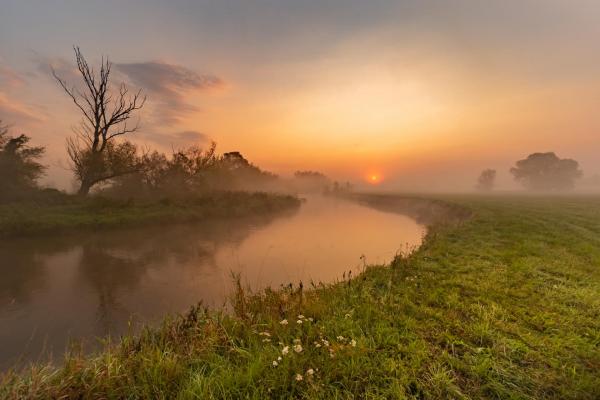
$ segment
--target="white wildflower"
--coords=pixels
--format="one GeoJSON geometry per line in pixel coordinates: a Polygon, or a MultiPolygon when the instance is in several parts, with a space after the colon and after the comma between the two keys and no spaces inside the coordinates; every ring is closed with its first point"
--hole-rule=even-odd
{"type": "Polygon", "coordinates": [[[266,343],[267,342],[271,342],[271,339],[267,338],[265,338],[261,341],[266,343]]]}
{"type": "Polygon", "coordinates": [[[312,317],[310,317],[307,319],[311,322],[313,322],[314,321],[312,317]]]}
{"type": "Polygon", "coordinates": [[[294,345],[294,348],[293,348],[296,353],[299,353],[303,351],[303,349],[301,345],[299,344],[294,345]]]}
{"type": "Polygon", "coordinates": [[[298,344],[302,342],[301,341],[300,339],[294,339],[293,342],[294,344],[298,344]]]}
{"type": "Polygon", "coordinates": [[[282,357],[280,356],[278,356],[277,361],[281,361],[282,359],[282,357]]]}
{"type": "Polygon", "coordinates": [[[299,319],[304,319],[305,317],[305,316],[301,314],[296,317],[299,319]]]}
{"type": "Polygon", "coordinates": [[[323,339],[322,341],[324,345],[324,346],[329,347],[330,344],[329,341],[323,339]]]}
{"type": "Polygon", "coordinates": [[[282,319],[284,320],[280,321],[280,324],[283,325],[287,325],[288,323],[287,319],[282,319]]]}
{"type": "Polygon", "coordinates": [[[288,354],[289,350],[289,346],[285,346],[282,350],[282,355],[284,355],[284,356],[288,354]]]}
{"type": "Polygon", "coordinates": [[[300,319],[296,321],[298,325],[299,324],[302,324],[302,319],[301,321],[300,319]]]}
{"type": "Polygon", "coordinates": [[[352,339],[350,343],[352,347],[356,347],[357,343],[355,339],[352,339]]]}
{"type": "Polygon", "coordinates": [[[265,331],[266,332],[260,332],[259,335],[261,336],[265,336],[269,337],[271,336],[270,333],[265,331]]]}
{"type": "Polygon", "coordinates": [[[337,336],[337,340],[339,341],[343,341],[346,339],[342,336],[337,336]]]}
{"type": "Polygon", "coordinates": [[[277,361],[273,361],[272,363],[273,367],[277,367],[279,365],[277,361]]]}
{"type": "Polygon", "coordinates": [[[310,376],[314,375],[314,370],[311,368],[309,368],[306,372],[308,376],[310,376]]]}
{"type": "Polygon", "coordinates": [[[303,380],[303,376],[300,374],[296,374],[295,379],[297,381],[301,381],[303,380]]]}

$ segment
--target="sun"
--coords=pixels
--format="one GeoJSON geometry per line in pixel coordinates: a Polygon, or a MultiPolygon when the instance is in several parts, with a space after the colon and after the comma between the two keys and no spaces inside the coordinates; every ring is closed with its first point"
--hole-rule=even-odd
{"type": "Polygon", "coordinates": [[[373,184],[377,184],[380,183],[381,179],[381,176],[378,174],[370,174],[368,177],[368,179],[369,183],[373,184]]]}

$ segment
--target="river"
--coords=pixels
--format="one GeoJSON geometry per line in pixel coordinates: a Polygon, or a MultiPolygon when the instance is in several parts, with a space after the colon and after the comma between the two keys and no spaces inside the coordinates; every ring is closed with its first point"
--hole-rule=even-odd
{"type": "Polygon", "coordinates": [[[213,308],[224,307],[232,287],[232,272],[241,274],[243,283],[256,290],[269,286],[276,288],[283,284],[303,282],[333,282],[348,271],[358,272],[363,265],[390,261],[397,252],[419,245],[426,229],[412,219],[403,215],[383,212],[347,201],[333,198],[311,197],[295,212],[277,216],[168,226],[161,226],[82,233],[52,237],[42,237],[5,240],[0,246],[0,369],[37,360],[46,360],[51,356],[59,362],[70,341],[82,342],[87,349],[98,345],[97,337],[116,337],[129,331],[133,332],[142,324],[156,324],[167,315],[184,312],[199,301],[213,308]]]}

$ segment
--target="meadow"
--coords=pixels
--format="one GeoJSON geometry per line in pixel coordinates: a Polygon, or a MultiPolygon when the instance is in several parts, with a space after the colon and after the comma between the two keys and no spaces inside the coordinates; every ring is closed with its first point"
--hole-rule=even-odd
{"type": "Polygon", "coordinates": [[[388,265],[365,266],[364,272],[356,277],[345,273],[336,284],[326,285],[304,282],[251,294],[238,283],[230,314],[205,310],[201,305],[192,308],[187,314],[166,319],[161,325],[107,346],[104,351],[90,357],[73,352],[66,356],[62,366],[34,365],[26,370],[5,373],[0,380],[0,398],[211,398],[228,399],[299,398],[322,399],[348,398],[449,399],[600,399],[600,197],[586,196],[539,197],[527,196],[444,196],[435,199],[464,211],[465,218],[435,218],[422,246],[411,254],[400,254],[388,265]]]}

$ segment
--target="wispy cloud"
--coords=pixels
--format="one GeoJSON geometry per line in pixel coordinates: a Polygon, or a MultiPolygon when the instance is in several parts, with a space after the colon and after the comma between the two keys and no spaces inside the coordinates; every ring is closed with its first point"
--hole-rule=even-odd
{"type": "Polygon", "coordinates": [[[38,112],[32,109],[31,107],[0,90],[0,119],[4,123],[21,125],[30,122],[38,122],[43,120],[38,112]]]}
{"type": "Polygon", "coordinates": [[[38,112],[15,96],[13,92],[27,84],[25,77],[12,69],[6,65],[0,64],[0,119],[5,123],[21,125],[28,122],[35,122],[40,121],[43,119],[38,112]]]}
{"type": "Polygon", "coordinates": [[[18,73],[6,65],[0,64],[0,89],[10,89],[19,87],[25,85],[25,79],[18,73]]]}
{"type": "MultiPolygon", "coordinates": [[[[224,81],[216,75],[199,73],[183,66],[157,61],[148,61],[135,63],[114,63],[115,74],[112,84],[117,85],[123,82],[136,88],[141,88],[144,93],[148,95],[149,105],[152,109],[151,114],[152,123],[162,125],[172,125],[191,113],[200,111],[197,106],[189,102],[188,97],[199,92],[207,92],[221,88],[225,85],[224,81]]],[[[40,75],[52,79],[52,70],[69,84],[82,89],[82,80],[73,62],[62,58],[44,56],[36,54],[34,58],[37,71],[40,75]]],[[[95,65],[93,60],[88,60],[91,65],[95,65]]]]}
{"type": "Polygon", "coordinates": [[[35,53],[34,60],[37,72],[43,77],[50,79],[54,79],[52,75],[52,71],[55,71],[57,75],[70,84],[76,86],[81,84],[81,77],[78,72],[76,66],[70,61],[63,58],[43,56],[35,53]]]}
{"type": "Polygon", "coordinates": [[[159,62],[152,61],[136,63],[124,63],[116,64],[118,71],[125,75],[132,84],[143,89],[149,96],[149,100],[155,104],[154,113],[158,122],[169,125],[178,122],[181,118],[190,113],[199,111],[197,107],[189,102],[186,97],[194,93],[213,90],[224,86],[224,81],[215,75],[201,74],[182,66],[159,62]]]}
{"type": "Polygon", "coordinates": [[[210,142],[210,138],[204,133],[197,131],[190,130],[178,132],[169,132],[149,130],[144,132],[142,137],[140,134],[140,139],[144,139],[157,144],[165,148],[171,148],[176,149],[188,147],[192,145],[196,145],[203,146],[210,142]]]}

